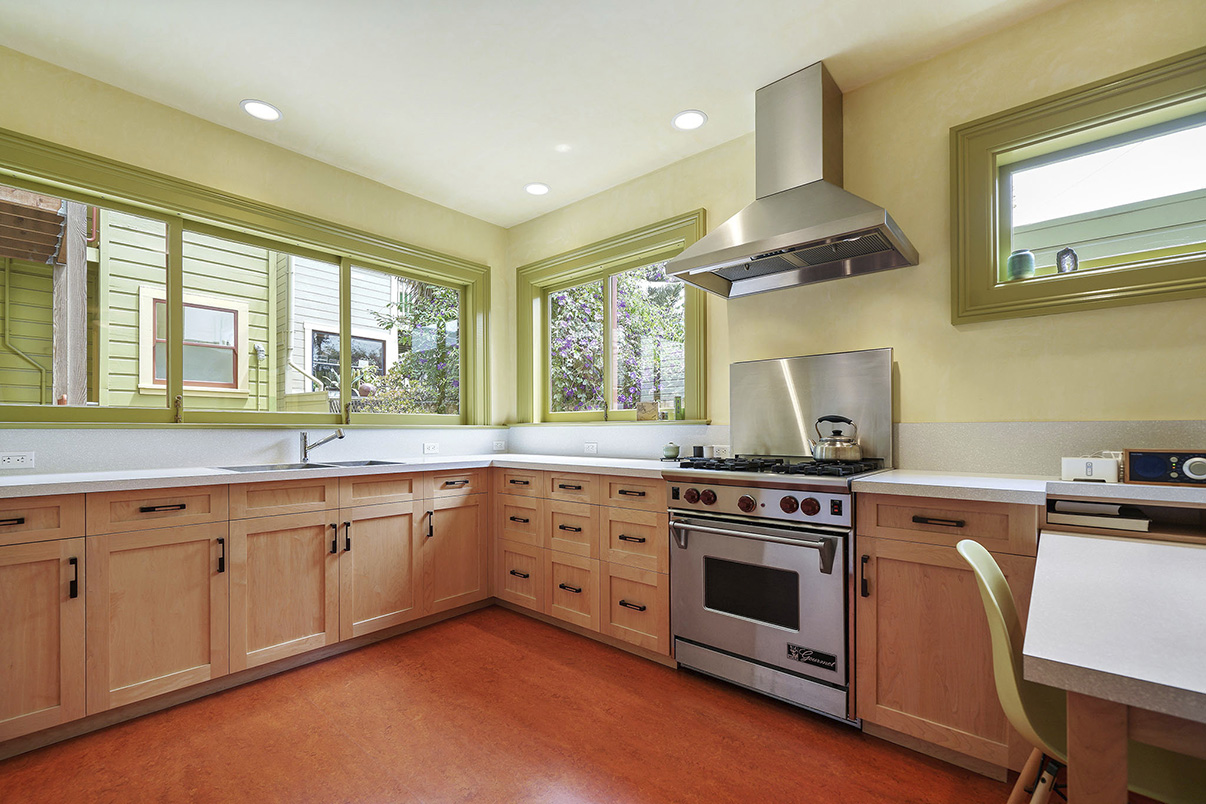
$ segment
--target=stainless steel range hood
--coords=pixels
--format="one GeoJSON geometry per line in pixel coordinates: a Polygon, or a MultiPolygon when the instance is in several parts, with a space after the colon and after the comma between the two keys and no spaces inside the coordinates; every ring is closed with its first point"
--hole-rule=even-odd
{"type": "Polygon", "coordinates": [[[670,261],[666,270],[683,280],[725,297],[735,297],[818,281],[917,264],[919,255],[886,210],[842,189],[842,94],[822,63],[817,63],[756,91],[756,200],[670,261]]]}

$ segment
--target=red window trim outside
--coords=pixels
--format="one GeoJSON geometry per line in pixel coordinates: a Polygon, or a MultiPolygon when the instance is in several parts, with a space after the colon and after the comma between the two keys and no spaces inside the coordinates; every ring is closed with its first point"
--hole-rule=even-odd
{"type": "MultiPolygon", "coordinates": [[[[183,303],[185,308],[207,309],[234,315],[235,346],[226,346],[194,342],[185,340],[183,345],[229,351],[233,353],[232,368],[232,381],[228,383],[209,382],[185,379],[185,385],[195,387],[238,388],[238,334],[239,328],[238,311],[234,309],[191,303],[183,303]]],[[[158,311],[160,305],[167,306],[163,299],[155,299],[152,314],[152,382],[157,385],[166,385],[166,379],[159,378],[156,344],[167,343],[167,338],[159,338],[157,333],[158,311]]]]}

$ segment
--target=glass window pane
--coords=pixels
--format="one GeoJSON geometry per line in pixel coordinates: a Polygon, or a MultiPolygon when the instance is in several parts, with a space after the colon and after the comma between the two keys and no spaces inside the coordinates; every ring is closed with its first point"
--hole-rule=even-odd
{"type": "Polygon", "coordinates": [[[167,340],[166,315],[166,304],[163,300],[154,302],[155,318],[155,331],[154,338],[158,340],[167,340]]]}
{"type": "Polygon", "coordinates": [[[185,342],[231,346],[235,346],[235,334],[237,314],[235,311],[186,304],[184,319],[184,338],[185,342]]]}
{"type": "Polygon", "coordinates": [[[200,346],[185,344],[183,348],[184,383],[214,384],[234,387],[236,381],[235,370],[235,354],[231,349],[200,346]]]}
{"type": "Polygon", "coordinates": [[[166,343],[155,343],[153,351],[153,360],[154,364],[153,371],[153,379],[158,382],[166,382],[166,361],[167,347],[166,343]]]}
{"type": "Polygon", "coordinates": [[[599,281],[548,293],[549,391],[550,412],[601,411],[604,407],[604,282],[599,281]]]}
{"type": "Polygon", "coordinates": [[[353,411],[416,414],[459,414],[461,407],[461,353],[460,330],[461,290],[418,281],[371,269],[354,267],[352,273],[351,303],[352,311],[353,411]]]}
{"type": "Polygon", "coordinates": [[[614,388],[613,409],[634,410],[639,402],[654,403],[667,412],[667,418],[674,418],[676,397],[681,403],[685,390],[685,285],[667,276],[664,261],[612,276],[614,388]]]}

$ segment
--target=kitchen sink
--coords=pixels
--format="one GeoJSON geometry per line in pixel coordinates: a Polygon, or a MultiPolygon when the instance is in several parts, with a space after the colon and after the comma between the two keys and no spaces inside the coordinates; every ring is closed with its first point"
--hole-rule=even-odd
{"type": "Polygon", "coordinates": [[[325,468],[330,468],[333,464],[316,463],[311,462],[309,463],[285,463],[253,465],[218,467],[220,469],[239,472],[274,471],[325,468]]]}
{"type": "Polygon", "coordinates": [[[350,467],[392,466],[393,465],[404,465],[405,462],[388,461],[380,460],[360,460],[358,461],[331,461],[326,463],[327,466],[350,467]]]}

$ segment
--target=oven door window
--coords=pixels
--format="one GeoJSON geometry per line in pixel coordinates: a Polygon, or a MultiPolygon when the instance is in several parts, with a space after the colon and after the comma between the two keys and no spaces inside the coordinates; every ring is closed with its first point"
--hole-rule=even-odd
{"type": "Polygon", "coordinates": [[[799,597],[799,574],[792,571],[731,561],[710,556],[704,556],[704,602],[707,609],[777,626],[797,632],[800,624],[799,597]]]}

